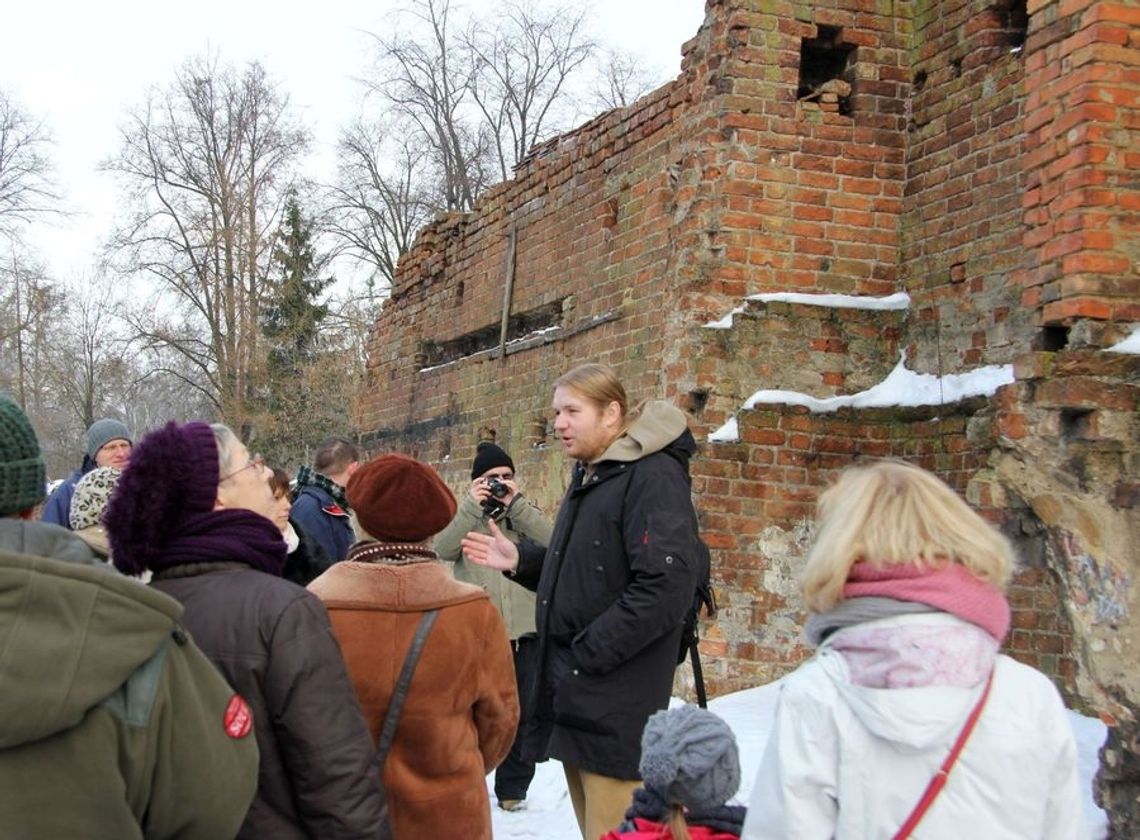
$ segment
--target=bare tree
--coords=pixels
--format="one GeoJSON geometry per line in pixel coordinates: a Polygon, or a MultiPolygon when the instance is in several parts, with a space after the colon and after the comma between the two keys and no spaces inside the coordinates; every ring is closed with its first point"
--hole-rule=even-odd
{"type": "Polygon", "coordinates": [[[0,90],[0,232],[11,234],[17,227],[42,214],[56,212],[59,198],[52,176],[52,166],[47,153],[52,141],[44,124],[28,116],[4,93],[0,90]]]}
{"type": "Polygon", "coordinates": [[[655,75],[649,72],[644,65],[632,56],[608,48],[603,54],[595,79],[593,100],[597,109],[603,111],[627,107],[641,97],[653,90],[659,82],[655,75]]]}
{"type": "Polygon", "coordinates": [[[49,332],[53,324],[52,316],[60,310],[61,294],[46,276],[44,266],[23,252],[19,242],[12,238],[10,252],[0,263],[0,366],[0,389],[11,391],[19,403],[27,409],[42,402],[39,387],[42,381],[40,365],[46,351],[52,344],[49,332]]]}
{"type": "Polygon", "coordinates": [[[529,4],[510,2],[497,11],[493,20],[476,20],[470,26],[462,41],[471,67],[467,83],[493,140],[500,176],[504,181],[532,147],[552,134],[566,129],[576,114],[567,104],[566,86],[571,75],[589,59],[596,46],[583,35],[583,13],[559,7],[552,8],[544,13],[529,4]]]}
{"type": "Polygon", "coordinates": [[[370,90],[386,99],[397,118],[420,136],[431,153],[432,164],[437,168],[442,210],[469,210],[486,184],[485,165],[488,145],[477,121],[469,115],[470,83],[470,65],[448,30],[449,0],[413,0],[411,11],[423,32],[417,36],[383,38],[374,35],[380,50],[381,80],[366,82],[370,90]]]}
{"type": "Polygon", "coordinates": [[[429,157],[428,150],[415,147],[412,139],[390,139],[378,128],[359,122],[344,132],[339,143],[340,164],[337,183],[330,188],[330,231],[342,240],[344,250],[373,269],[373,281],[379,279],[384,290],[390,287],[400,257],[409,249],[418,230],[432,218],[435,208],[420,179],[429,157]]]}
{"type": "Polygon", "coordinates": [[[220,415],[237,428],[248,432],[251,409],[266,362],[259,326],[268,260],[284,192],[294,177],[297,160],[308,144],[308,134],[291,120],[287,101],[256,62],[239,72],[231,67],[218,67],[215,60],[195,59],[184,65],[169,88],[152,94],[144,107],[132,114],[122,133],[122,150],[104,166],[122,177],[131,211],[129,221],[117,231],[113,241],[114,255],[124,273],[151,280],[155,294],[146,304],[127,315],[135,336],[150,351],[172,350],[190,365],[164,367],[164,373],[180,379],[207,397],[220,415]]]}
{"type": "Polygon", "coordinates": [[[107,278],[97,277],[78,284],[67,296],[67,306],[57,315],[61,327],[55,349],[48,362],[57,404],[66,409],[79,428],[85,428],[100,417],[108,414],[116,397],[121,398],[132,375],[126,339],[115,317],[112,289],[107,278]]]}

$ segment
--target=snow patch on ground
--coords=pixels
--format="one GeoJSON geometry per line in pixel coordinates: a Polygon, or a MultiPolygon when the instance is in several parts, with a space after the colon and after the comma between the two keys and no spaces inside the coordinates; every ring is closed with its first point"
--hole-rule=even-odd
{"type": "MultiPolygon", "coordinates": [[[[490,775],[487,782],[492,802],[493,833],[496,840],[581,840],[560,763],[551,760],[538,765],[524,811],[506,812],[496,807],[490,775]]],[[[741,788],[733,802],[746,805],[749,800],[763,752],[773,723],[781,682],[777,681],[766,685],[741,691],[711,700],[708,707],[725,720],[733,730],[738,743],[742,775],[741,788]]],[[[1107,830],[1106,814],[1092,800],[1092,780],[1097,768],[1098,751],[1106,736],[1106,727],[1098,720],[1070,711],[1069,715],[1076,739],[1085,811],[1092,840],[1104,840],[1107,830]]],[[[681,700],[674,698],[670,705],[679,705],[681,700]]]]}

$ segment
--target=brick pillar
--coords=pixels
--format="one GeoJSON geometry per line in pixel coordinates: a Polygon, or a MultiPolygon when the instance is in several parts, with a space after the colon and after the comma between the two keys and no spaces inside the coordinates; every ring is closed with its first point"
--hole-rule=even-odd
{"type": "Polygon", "coordinates": [[[1094,322],[1083,339],[1093,347],[1105,345],[1103,322],[1140,320],[1140,252],[1136,232],[1140,203],[1140,184],[1134,176],[1140,161],[1140,121],[1138,111],[1140,75],[1140,8],[1133,3],[1092,0],[1029,0],[1030,27],[1026,47],[1025,161],[1028,179],[1024,200],[1025,260],[1017,276],[1023,284],[1023,304],[1037,312],[1040,326],[1067,328],[1082,320],[1094,322]]]}

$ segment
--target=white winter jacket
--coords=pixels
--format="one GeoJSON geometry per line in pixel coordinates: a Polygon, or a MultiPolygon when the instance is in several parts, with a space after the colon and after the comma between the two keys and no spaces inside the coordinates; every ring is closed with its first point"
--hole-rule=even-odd
{"type": "MultiPolygon", "coordinates": [[[[955,741],[983,688],[928,687],[900,689],[868,688],[852,684],[844,657],[824,643],[815,657],[785,679],[770,738],[752,794],[742,840],[773,838],[803,840],[889,840],[910,814],[955,741]]],[[[1041,672],[999,655],[989,699],[946,784],[912,834],[913,840],[1038,840],[1081,840],[1086,837],[1073,733],[1057,690],[1041,672]]],[[[958,623],[952,615],[937,614],[924,619],[958,623]]],[[[912,618],[902,617],[881,620],[880,625],[912,618]]]]}

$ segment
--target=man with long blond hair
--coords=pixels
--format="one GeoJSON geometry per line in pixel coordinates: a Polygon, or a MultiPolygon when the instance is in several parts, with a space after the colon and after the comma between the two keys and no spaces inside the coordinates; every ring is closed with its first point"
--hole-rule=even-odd
{"type": "Polygon", "coordinates": [[[881,461],[849,468],[819,499],[819,529],[806,561],[803,590],[811,614],[804,633],[820,650],[784,682],[774,725],[753,792],[742,838],[849,838],[906,836],[917,825],[923,838],[1085,838],[1073,735],[1056,687],[1040,672],[998,653],[1012,618],[1004,593],[1015,562],[1011,544],[935,475],[900,461],[881,461]]]}
{"type": "Polygon", "coordinates": [[[654,401],[630,412],[624,387],[609,367],[585,363],[556,380],[553,399],[554,429],[566,455],[574,460],[573,474],[546,552],[527,542],[515,546],[492,523],[490,536],[471,531],[461,542],[468,559],[503,571],[537,593],[537,684],[532,695],[528,744],[538,757],[555,757],[563,763],[571,798],[583,837],[593,840],[620,823],[638,783],[641,732],[650,714],[668,706],[684,615],[692,602],[697,580],[698,526],[691,500],[688,462],[696,447],[683,412],[665,401],[654,401]]]}

